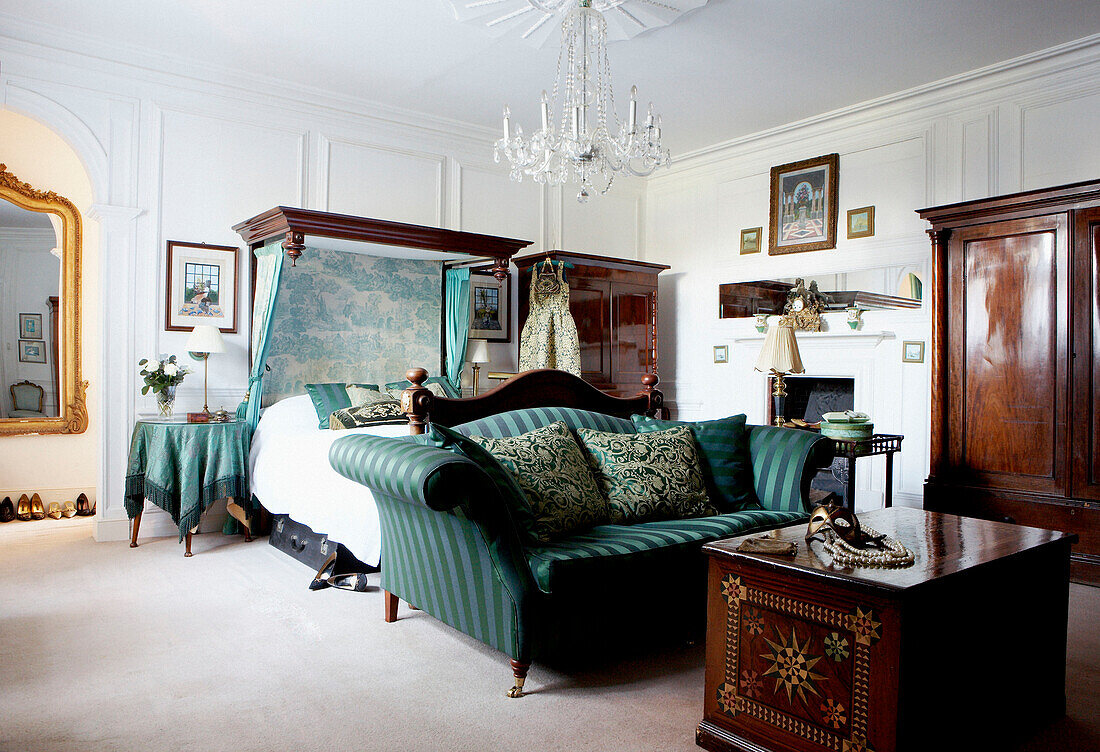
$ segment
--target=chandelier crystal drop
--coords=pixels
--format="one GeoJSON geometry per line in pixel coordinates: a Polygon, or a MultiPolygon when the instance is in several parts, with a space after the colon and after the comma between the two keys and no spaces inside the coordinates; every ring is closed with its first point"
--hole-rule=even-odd
{"type": "Polygon", "coordinates": [[[520,183],[525,173],[541,184],[558,185],[572,180],[581,184],[577,200],[585,203],[593,190],[603,194],[609,190],[617,173],[623,172],[642,177],[671,162],[669,152],[661,145],[661,116],[654,114],[652,102],[643,124],[638,123],[637,87],[632,87],[627,120],[621,124],[616,113],[607,48],[607,24],[601,13],[592,6],[592,0],[578,0],[578,5],[568,12],[562,23],[562,41],[552,95],[543,90],[541,102],[541,128],[526,137],[518,124],[513,132],[508,106],[504,108],[503,137],[495,143],[494,158],[499,163],[504,156],[511,165],[510,177],[520,183]]]}

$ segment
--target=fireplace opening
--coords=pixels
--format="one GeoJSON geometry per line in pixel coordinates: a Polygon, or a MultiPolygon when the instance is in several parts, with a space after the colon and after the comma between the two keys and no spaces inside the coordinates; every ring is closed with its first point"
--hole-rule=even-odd
{"type": "MultiPolygon", "coordinates": [[[[825,377],[789,375],[783,378],[787,394],[784,411],[787,420],[798,418],[810,423],[819,423],[823,414],[834,411],[854,410],[854,377],[825,377]]],[[[819,472],[811,482],[811,488],[835,493],[844,498],[847,479],[847,465],[844,459],[835,459],[831,467],[819,472]]],[[[775,415],[771,392],[773,384],[770,378],[767,400],[767,412],[769,425],[773,422],[775,415]]]]}

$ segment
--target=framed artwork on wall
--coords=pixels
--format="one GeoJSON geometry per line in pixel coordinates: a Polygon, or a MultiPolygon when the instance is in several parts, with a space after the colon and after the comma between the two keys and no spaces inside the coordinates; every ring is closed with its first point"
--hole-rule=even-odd
{"type": "Polygon", "coordinates": [[[773,255],[836,248],[838,173],[839,155],[835,153],[814,158],[777,166],[771,169],[770,198],[769,255],[773,255]]]}
{"type": "Polygon", "coordinates": [[[847,239],[853,239],[873,236],[875,233],[874,221],[875,211],[875,206],[869,206],[848,210],[847,215],[847,239]]]}
{"type": "Polygon", "coordinates": [[[169,331],[188,331],[201,324],[216,326],[224,333],[237,333],[238,248],[174,241],[167,241],[167,279],[165,329],[169,331]]]}
{"type": "Polygon", "coordinates": [[[46,347],[44,341],[40,340],[36,341],[32,340],[19,340],[19,362],[30,363],[46,363],[46,347]]]}
{"type": "Polygon", "coordinates": [[[492,342],[511,342],[510,317],[510,279],[498,280],[490,272],[472,271],[470,278],[470,319],[469,338],[474,339],[482,339],[492,342]]]}
{"type": "Polygon", "coordinates": [[[755,253],[761,251],[761,245],[762,227],[746,229],[741,230],[740,247],[740,255],[755,253]]]}
{"type": "Polygon", "coordinates": [[[903,362],[912,363],[924,363],[924,347],[925,343],[922,341],[903,341],[903,362]]]}
{"type": "Polygon", "coordinates": [[[42,314],[28,313],[18,313],[19,325],[19,338],[24,339],[44,339],[42,327],[42,314]]]}
{"type": "Polygon", "coordinates": [[[728,362],[728,345],[720,345],[716,346],[713,346],[713,355],[714,363],[719,364],[723,364],[728,362]]]}

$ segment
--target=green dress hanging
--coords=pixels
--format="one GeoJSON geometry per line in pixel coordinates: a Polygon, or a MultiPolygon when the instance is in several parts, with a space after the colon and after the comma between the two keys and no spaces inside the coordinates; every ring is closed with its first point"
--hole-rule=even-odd
{"type": "Polygon", "coordinates": [[[543,368],[559,369],[580,376],[581,372],[579,339],[577,329],[569,308],[569,287],[563,277],[563,264],[549,261],[535,265],[531,279],[529,314],[522,331],[520,341],[519,366],[521,371],[543,368]]]}

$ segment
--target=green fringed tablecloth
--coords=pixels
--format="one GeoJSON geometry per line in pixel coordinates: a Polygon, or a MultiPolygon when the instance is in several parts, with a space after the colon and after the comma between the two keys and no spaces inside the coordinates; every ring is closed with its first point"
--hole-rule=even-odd
{"type": "Polygon", "coordinates": [[[231,497],[246,510],[253,511],[248,482],[247,423],[238,421],[222,423],[188,423],[180,421],[151,420],[137,422],[132,435],[125,485],[125,506],[128,517],[132,519],[142,511],[146,499],[170,514],[179,527],[180,540],[197,525],[203,512],[217,500],[231,497]]]}

